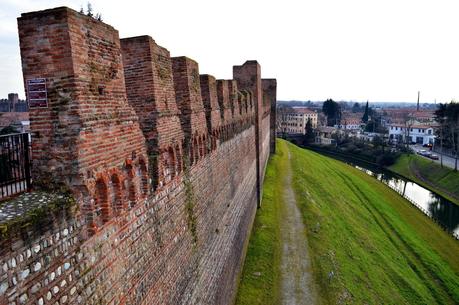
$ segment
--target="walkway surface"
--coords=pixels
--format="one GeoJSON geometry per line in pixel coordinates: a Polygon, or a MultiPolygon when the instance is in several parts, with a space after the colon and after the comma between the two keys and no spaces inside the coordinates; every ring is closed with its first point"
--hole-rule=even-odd
{"type": "MultiPolygon", "coordinates": [[[[283,255],[281,264],[282,280],[282,305],[294,305],[317,304],[317,296],[312,273],[307,241],[302,216],[297,206],[293,189],[291,185],[292,181],[291,167],[289,164],[284,180],[284,210],[283,220],[281,223],[281,236],[283,243],[283,255]]],[[[288,156],[290,161],[290,151],[288,156]]]]}

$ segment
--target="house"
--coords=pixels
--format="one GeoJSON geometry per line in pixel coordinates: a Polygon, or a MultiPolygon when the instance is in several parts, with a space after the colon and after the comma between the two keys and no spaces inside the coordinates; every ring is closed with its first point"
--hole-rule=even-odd
{"type": "Polygon", "coordinates": [[[361,128],[362,122],[361,124],[361,119],[351,118],[347,119],[342,119],[340,123],[333,126],[336,128],[346,130],[360,130],[361,128]]]}
{"type": "Polygon", "coordinates": [[[316,129],[316,135],[315,142],[316,144],[329,145],[336,144],[336,140],[332,137],[338,132],[337,128],[333,127],[325,126],[321,126],[316,129]]]}
{"type": "Polygon", "coordinates": [[[277,112],[280,120],[280,124],[278,132],[290,134],[306,134],[306,124],[310,118],[312,127],[313,128],[317,128],[318,117],[317,112],[311,110],[306,108],[293,108],[285,110],[284,112],[277,112]]]}
{"type": "Polygon", "coordinates": [[[413,124],[414,125],[396,124],[390,124],[388,127],[389,135],[389,139],[391,142],[402,143],[406,143],[405,138],[408,137],[408,142],[412,143],[423,144],[433,144],[435,137],[434,128],[437,126],[433,125],[413,124]]]}

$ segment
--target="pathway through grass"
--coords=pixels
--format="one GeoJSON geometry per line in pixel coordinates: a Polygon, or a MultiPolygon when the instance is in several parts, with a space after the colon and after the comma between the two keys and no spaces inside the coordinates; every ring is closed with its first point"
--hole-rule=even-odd
{"type": "Polygon", "coordinates": [[[292,186],[292,177],[290,161],[291,157],[288,151],[288,164],[282,180],[284,188],[283,197],[283,216],[280,224],[281,230],[281,237],[283,248],[281,263],[281,279],[282,285],[281,300],[282,304],[289,305],[317,304],[316,290],[314,285],[308,246],[302,216],[297,206],[295,195],[292,186]]]}
{"type": "MultiPolygon", "coordinates": [[[[293,266],[283,267],[282,258],[282,244],[299,244],[303,247],[308,247],[314,279],[317,286],[317,299],[319,304],[452,304],[459,304],[459,243],[395,192],[379,181],[344,163],[295,146],[284,141],[278,141],[278,152],[270,161],[265,181],[262,208],[258,211],[253,229],[236,305],[279,305],[286,299],[284,290],[293,291],[291,287],[308,288],[307,284],[285,286],[287,282],[307,283],[301,277],[308,274],[307,257],[303,252],[304,262],[287,251],[287,255],[292,257],[293,266]],[[295,229],[296,233],[301,232],[305,237],[285,237],[284,226],[290,226],[292,222],[290,212],[296,213],[289,203],[293,203],[292,188],[304,225],[295,229]],[[281,280],[284,274],[295,278],[281,280]],[[288,175],[291,171],[291,182],[288,175]]],[[[297,294],[305,295],[300,290],[289,294],[297,294]]],[[[299,225],[295,219],[294,226],[299,225]]]]}

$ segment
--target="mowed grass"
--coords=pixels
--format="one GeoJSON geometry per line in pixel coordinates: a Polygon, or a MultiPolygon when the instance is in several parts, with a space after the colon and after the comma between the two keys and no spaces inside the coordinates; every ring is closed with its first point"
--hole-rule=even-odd
{"type": "Polygon", "coordinates": [[[453,202],[459,205],[459,173],[447,167],[442,168],[439,164],[416,155],[407,155],[405,154],[400,157],[395,164],[389,167],[389,169],[418,183],[438,193],[453,202]]]}
{"type": "MultiPolygon", "coordinates": [[[[333,304],[459,304],[459,243],[443,231],[396,193],[375,179],[342,162],[318,154],[279,140],[283,144],[278,147],[290,149],[293,175],[293,185],[299,206],[303,214],[312,260],[313,271],[324,303],[333,304]]],[[[287,158],[284,151],[282,158],[287,158]]]]}
{"type": "Polygon", "coordinates": [[[252,230],[235,304],[242,305],[269,305],[280,304],[280,265],[282,246],[280,234],[281,209],[283,190],[282,181],[283,183],[282,175],[285,171],[288,160],[285,154],[285,150],[280,149],[277,154],[270,157],[265,177],[263,189],[262,208],[257,210],[257,213],[252,230]]]}

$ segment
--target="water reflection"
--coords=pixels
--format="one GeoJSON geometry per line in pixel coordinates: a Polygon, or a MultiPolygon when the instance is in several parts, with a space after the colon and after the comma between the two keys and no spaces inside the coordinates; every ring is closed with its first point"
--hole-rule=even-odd
{"type": "Polygon", "coordinates": [[[365,165],[350,163],[354,167],[379,180],[400,194],[423,212],[449,231],[459,239],[459,206],[421,186],[415,183],[394,175],[390,172],[382,169],[365,165]]]}

